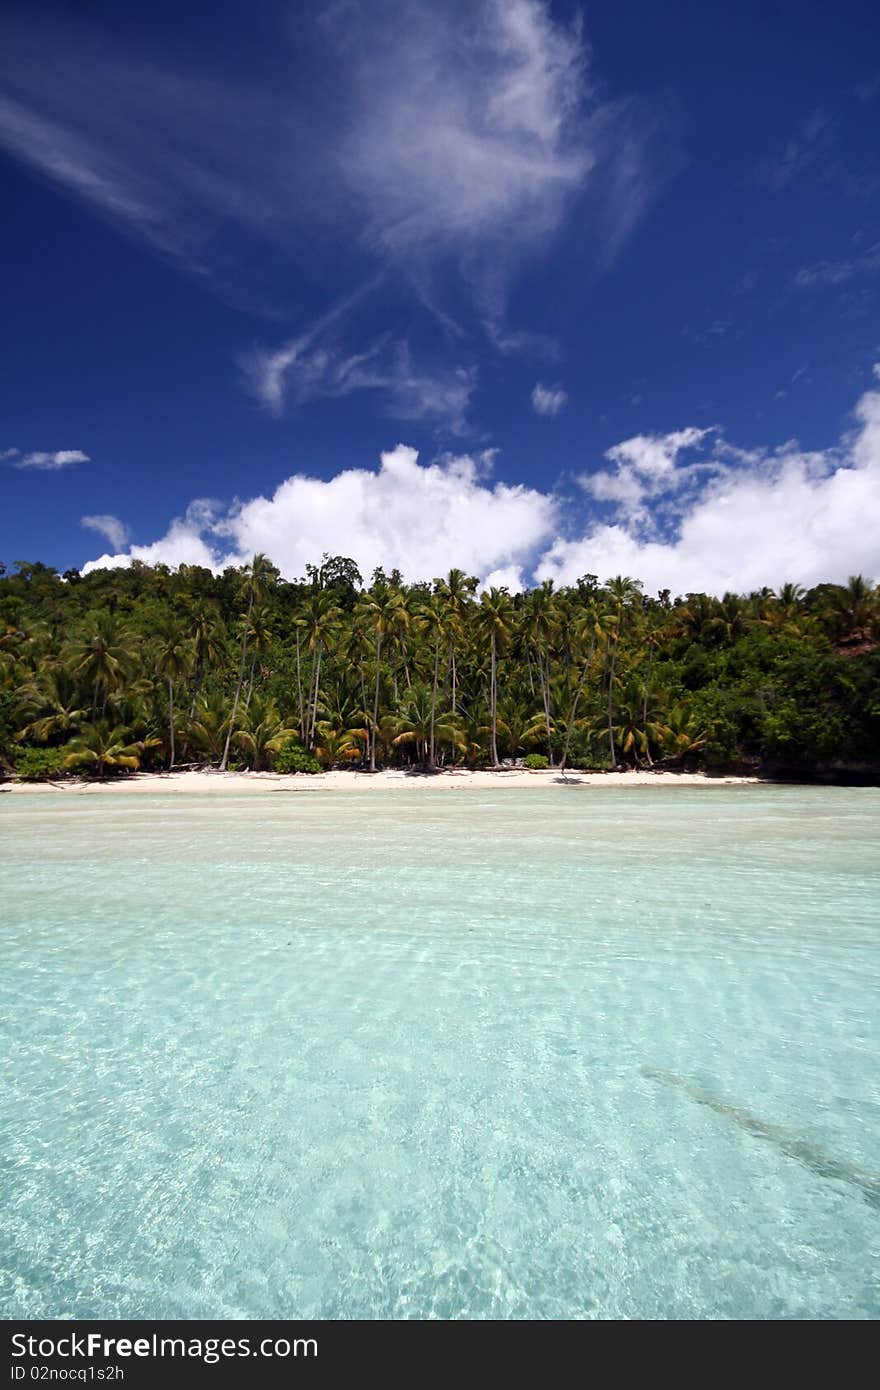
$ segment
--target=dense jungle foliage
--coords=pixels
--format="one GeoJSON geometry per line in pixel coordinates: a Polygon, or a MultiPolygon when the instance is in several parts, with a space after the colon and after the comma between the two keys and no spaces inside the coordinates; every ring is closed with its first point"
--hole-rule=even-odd
{"type": "Polygon", "coordinates": [[[263,555],[218,575],[202,567],[143,566],[62,575],[36,562],[0,569],[0,770],[40,780],[75,773],[102,776],[191,765],[307,772],[338,766],[480,767],[527,758],[530,766],[602,768],[657,765],[760,770],[799,776],[829,770],[880,774],[880,591],[861,577],[804,590],[793,584],[746,595],[646,595],[634,579],[583,577],[571,588],[543,586],[518,595],[494,588],[480,593],[477,580],[456,569],[432,583],[405,584],[398,573],[377,570],[366,587],[352,560],[327,556],[299,582],[286,582],[263,555]]]}

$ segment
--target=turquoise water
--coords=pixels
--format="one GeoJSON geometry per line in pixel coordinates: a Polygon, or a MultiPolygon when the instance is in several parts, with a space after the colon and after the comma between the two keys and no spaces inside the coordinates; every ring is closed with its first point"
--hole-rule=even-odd
{"type": "Polygon", "coordinates": [[[880,1087],[877,1070],[880,960],[880,790],[761,787],[609,790],[562,786],[518,792],[408,790],[243,796],[0,797],[3,1046],[0,1085],[0,1315],[7,1317],[867,1318],[880,1313],[880,1087]]]}

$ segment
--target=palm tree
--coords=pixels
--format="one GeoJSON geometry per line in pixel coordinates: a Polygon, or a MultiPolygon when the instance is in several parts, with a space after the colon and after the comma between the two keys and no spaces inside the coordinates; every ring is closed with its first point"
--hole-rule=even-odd
{"type": "Polygon", "coordinates": [[[490,681],[489,696],[491,753],[493,765],[497,767],[500,761],[497,744],[498,707],[497,670],[497,660],[499,653],[505,651],[509,641],[513,607],[508,589],[493,587],[482,593],[479,621],[480,628],[490,645],[490,681]]]}
{"type": "Polygon", "coordinates": [[[271,758],[296,736],[295,728],[287,724],[279,711],[276,701],[272,697],[265,699],[258,694],[254,696],[247,710],[245,727],[236,730],[233,736],[234,744],[252,758],[254,770],[262,770],[271,758]]]}
{"type": "Polygon", "coordinates": [[[703,730],[699,729],[693,716],[684,704],[679,703],[671,708],[665,718],[664,752],[675,761],[680,761],[702,749],[706,741],[706,736],[703,730]]]}
{"type": "Polygon", "coordinates": [[[308,692],[305,707],[305,718],[302,733],[306,746],[311,749],[314,745],[321,686],[321,668],[323,655],[336,633],[342,612],[336,603],[331,589],[315,589],[309,595],[304,610],[297,619],[298,630],[305,635],[307,648],[311,655],[311,667],[308,692]]]}
{"type": "Polygon", "coordinates": [[[167,682],[169,746],[169,772],[173,769],[175,761],[174,690],[175,682],[187,677],[192,665],[192,652],[191,643],[177,624],[170,621],[157,633],[157,647],[155,661],[155,670],[167,682]]]}
{"type": "Polygon", "coordinates": [[[525,617],[524,632],[531,642],[539,675],[539,682],[545,717],[548,757],[553,767],[552,732],[550,706],[550,680],[551,646],[559,627],[559,611],[553,589],[553,580],[547,580],[537,589],[533,590],[527,595],[524,606],[525,617]]]}
{"type": "Polygon", "coordinates": [[[428,754],[428,763],[431,768],[436,767],[436,742],[435,731],[437,699],[438,695],[440,655],[441,642],[446,634],[446,623],[447,609],[440,594],[435,592],[423,604],[419,613],[420,629],[432,640],[433,650],[433,667],[431,693],[431,709],[428,754]]]}
{"type": "Polygon", "coordinates": [[[267,605],[262,603],[255,605],[250,619],[249,647],[251,655],[250,675],[245,703],[246,709],[253,695],[257,658],[266,654],[272,642],[274,634],[274,626],[271,612],[267,605]]]}
{"type": "Polygon", "coordinates": [[[121,685],[128,652],[126,642],[127,634],[116,629],[111,619],[105,615],[100,615],[84,627],[67,646],[63,654],[64,663],[75,677],[90,686],[92,691],[91,715],[94,720],[100,700],[102,717],[105,715],[110,693],[121,685]]]}
{"type": "Polygon", "coordinates": [[[95,772],[103,780],[108,769],[136,770],[140,765],[145,748],[144,741],[130,741],[128,730],[121,726],[112,728],[104,721],[98,721],[68,745],[69,751],[64,759],[65,766],[72,769],[87,768],[95,772]]]}
{"type": "Polygon", "coordinates": [[[617,701],[617,721],[612,732],[617,741],[617,746],[624,757],[633,756],[637,767],[642,757],[652,766],[651,749],[652,742],[656,749],[663,748],[670,736],[670,731],[662,717],[662,710],[650,707],[644,686],[635,679],[630,679],[623,688],[617,701]]]}
{"type": "Polygon", "coordinates": [[[349,762],[359,760],[363,753],[363,743],[370,735],[362,728],[336,728],[329,721],[319,720],[317,726],[318,741],[315,748],[315,754],[326,767],[331,767],[338,762],[349,762]]]}
{"type": "Polygon", "coordinates": [[[277,576],[278,572],[265,555],[256,553],[249,567],[245,568],[244,593],[247,599],[247,606],[242,631],[242,643],[238,676],[226,739],[220,766],[220,771],[226,771],[231,739],[236,720],[246,666],[247,648],[250,631],[251,617],[255,603],[259,601],[267,590],[269,585],[277,576]]]}
{"type": "Polygon", "coordinates": [[[200,752],[206,754],[211,762],[218,762],[222,757],[229,729],[230,718],[225,699],[221,694],[215,692],[198,699],[187,729],[187,742],[200,752]]]}
{"type": "Polygon", "coordinates": [[[473,605],[473,600],[478,584],[477,578],[466,576],[462,569],[452,568],[444,579],[435,579],[434,586],[443,603],[446,613],[446,628],[449,644],[449,665],[451,680],[451,708],[454,715],[457,709],[457,689],[456,644],[466,630],[468,617],[473,605]]]}
{"type": "MultiPolygon", "coordinates": [[[[542,738],[544,730],[544,719],[543,712],[534,711],[526,688],[512,689],[508,688],[498,702],[498,729],[510,756],[515,758],[520,751],[535,744],[542,738]]],[[[487,727],[485,731],[491,734],[491,727],[487,727]]]]}
{"type": "Polygon", "coordinates": [[[391,743],[395,747],[415,745],[418,761],[434,770],[436,765],[430,752],[432,739],[458,746],[461,740],[460,731],[453,716],[448,714],[437,719],[432,706],[432,693],[426,685],[413,685],[401,704],[399,714],[395,722],[397,731],[391,743]]]}
{"type": "Polygon", "coordinates": [[[386,637],[408,621],[408,614],[403,606],[400,591],[380,582],[361,595],[358,601],[358,608],[365,627],[374,633],[375,641],[375,680],[370,743],[370,772],[376,772],[376,741],[379,724],[379,703],[382,645],[386,637]]]}
{"type": "Polygon", "coordinates": [[[192,685],[192,696],[190,710],[190,720],[193,717],[196,701],[200,694],[206,671],[219,662],[222,650],[221,637],[218,627],[217,613],[201,603],[190,617],[193,660],[192,685]]]}
{"type": "Polygon", "coordinates": [[[59,735],[70,735],[79,731],[81,726],[88,718],[88,709],[83,707],[77,685],[66,671],[60,667],[46,672],[41,681],[28,683],[18,689],[18,698],[24,708],[36,716],[16,734],[17,741],[33,739],[45,744],[59,735]]]}
{"type": "Polygon", "coordinates": [[[579,676],[565,723],[565,735],[560,764],[562,772],[566,768],[572,734],[577,724],[576,716],[587,678],[590,672],[597,646],[606,644],[614,623],[613,616],[601,611],[594,599],[590,598],[583,606],[569,629],[569,639],[573,654],[578,660],[580,668],[579,676]]]}
{"type": "Polygon", "coordinates": [[[604,588],[609,600],[614,621],[612,630],[610,667],[608,679],[608,720],[607,725],[609,738],[611,766],[615,768],[617,758],[614,733],[614,701],[615,669],[623,623],[628,610],[641,596],[641,582],[622,576],[617,576],[609,580],[604,588]]]}
{"type": "Polygon", "coordinates": [[[878,604],[878,594],[863,576],[857,575],[849,578],[846,585],[836,585],[831,588],[829,610],[829,617],[838,638],[854,635],[867,636],[880,608],[878,604]]]}

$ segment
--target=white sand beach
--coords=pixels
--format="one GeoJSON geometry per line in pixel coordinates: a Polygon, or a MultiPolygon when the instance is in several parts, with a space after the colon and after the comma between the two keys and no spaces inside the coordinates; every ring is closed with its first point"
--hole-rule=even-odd
{"type": "Polygon", "coordinates": [[[736,776],[712,777],[699,773],[642,770],[618,773],[547,770],[537,771],[515,768],[494,771],[461,769],[430,774],[409,772],[397,769],[373,773],[345,770],[337,770],[315,775],[262,772],[221,772],[210,769],[177,771],[169,773],[142,773],[103,782],[76,779],[39,783],[10,782],[0,786],[0,791],[25,796],[62,792],[69,795],[134,795],[146,793],[217,794],[382,790],[423,788],[435,791],[542,788],[561,785],[622,789],[648,786],[709,787],[757,784],[760,778],[736,776]]]}

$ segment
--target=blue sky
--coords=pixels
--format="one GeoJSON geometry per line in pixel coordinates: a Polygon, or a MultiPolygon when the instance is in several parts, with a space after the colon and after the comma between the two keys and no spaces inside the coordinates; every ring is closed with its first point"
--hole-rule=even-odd
{"type": "Polygon", "coordinates": [[[50,1],[5,5],[0,20],[0,121],[5,361],[0,387],[0,559],[41,559],[62,569],[126,557],[220,565],[265,549],[291,578],[326,549],[428,579],[457,563],[489,581],[509,584],[625,572],[677,592],[880,574],[880,323],[880,26],[870,3],[546,4],[533,0],[406,5],[392,0],[145,6],[50,1]]]}

